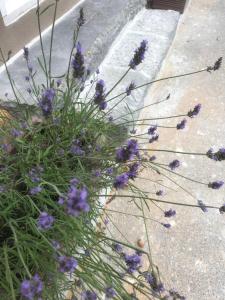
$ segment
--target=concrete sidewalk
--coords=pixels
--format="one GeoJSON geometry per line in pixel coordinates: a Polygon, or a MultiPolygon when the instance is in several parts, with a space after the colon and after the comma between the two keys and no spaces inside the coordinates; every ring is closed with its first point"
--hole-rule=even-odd
{"type": "MultiPolygon", "coordinates": [[[[177,207],[161,204],[160,207],[165,210],[171,208],[176,209],[178,215],[170,220],[165,220],[162,212],[152,204],[150,213],[146,209],[146,216],[156,219],[163,223],[170,221],[172,228],[167,230],[159,224],[148,220],[147,225],[153,257],[161,272],[162,280],[167,288],[174,288],[187,297],[188,300],[225,300],[225,218],[216,210],[211,210],[205,214],[199,208],[177,207]]],[[[189,77],[168,80],[156,84],[150,88],[145,99],[145,105],[163,99],[170,93],[170,100],[142,111],[140,119],[181,114],[186,113],[198,103],[202,103],[202,111],[196,119],[188,119],[188,124],[186,130],[166,129],[162,127],[159,131],[159,143],[151,144],[151,148],[170,149],[191,152],[206,152],[211,146],[220,147],[225,146],[225,68],[223,63],[221,70],[211,74],[203,73],[189,77]]],[[[185,73],[201,69],[212,64],[221,56],[225,57],[225,20],[224,16],[225,8],[225,0],[191,0],[183,16],[181,17],[175,39],[159,73],[158,78],[185,73]]],[[[197,184],[167,173],[163,172],[193,194],[194,198],[161,176],[158,177],[149,169],[143,171],[135,184],[143,190],[151,193],[155,199],[154,193],[159,190],[162,183],[175,190],[163,188],[165,192],[164,200],[176,202],[196,204],[199,198],[209,205],[220,206],[225,202],[224,186],[220,191],[214,191],[206,186],[197,184]],[[163,180],[153,183],[149,180],[163,180]]],[[[225,163],[212,161],[205,157],[177,155],[173,154],[161,155],[155,153],[159,162],[168,163],[174,159],[179,159],[182,164],[177,172],[197,180],[207,183],[216,179],[225,180],[225,163]]],[[[144,225],[141,218],[115,214],[111,217],[117,226],[117,230],[111,223],[110,230],[116,232],[123,241],[125,236],[129,241],[136,243],[139,238],[144,238],[146,250],[148,249],[144,225]]],[[[111,203],[110,208],[128,213],[139,214],[138,208],[122,198],[111,203]]],[[[176,126],[179,119],[173,119],[157,123],[161,125],[176,126]]],[[[139,126],[137,134],[146,132],[147,126],[139,126]]]]}

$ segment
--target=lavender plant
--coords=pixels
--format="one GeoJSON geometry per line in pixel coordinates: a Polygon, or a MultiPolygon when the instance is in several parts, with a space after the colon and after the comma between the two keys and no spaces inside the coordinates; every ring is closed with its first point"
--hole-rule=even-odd
{"type": "MultiPolygon", "coordinates": [[[[29,48],[24,47],[24,58],[28,71],[27,80],[30,84],[29,93],[35,100],[34,105],[24,104],[8,69],[6,61],[1,50],[1,56],[6,69],[15,99],[14,104],[2,103],[4,111],[1,115],[0,190],[0,298],[4,300],[13,300],[26,299],[30,300],[65,299],[67,290],[71,292],[71,299],[138,299],[137,293],[144,295],[148,299],[186,299],[174,290],[167,291],[161,282],[157,266],[153,263],[150,253],[106,234],[97,226],[105,208],[100,201],[101,197],[109,197],[113,188],[117,191],[125,188],[132,192],[132,198],[141,201],[136,209],[144,210],[148,200],[153,203],[167,202],[159,199],[154,199],[144,192],[133,187],[133,182],[140,172],[143,166],[153,168],[158,174],[162,168],[174,173],[181,163],[177,160],[172,160],[166,168],[155,161],[157,151],[180,153],[187,155],[192,153],[150,148],[151,156],[141,147],[140,136],[136,134],[134,127],[145,120],[129,120],[131,112],[116,120],[112,118],[108,103],[118,98],[118,104],[134,90],[167,78],[160,79],[137,86],[132,82],[122,94],[109,98],[112,92],[128,73],[131,69],[135,70],[143,61],[149,43],[144,40],[136,50],[131,58],[127,71],[111,90],[107,91],[105,82],[96,75],[89,79],[90,72],[86,67],[82,47],[77,39],[80,27],[85,25],[84,13],[82,9],[74,31],[72,51],[68,61],[68,72],[62,77],[54,77],[51,71],[52,64],[51,60],[56,13],[58,1],[55,1],[55,11],[51,37],[49,62],[47,62],[41,34],[39,0],[37,10],[42,58],[38,60],[47,80],[41,85],[36,84],[36,74],[32,67],[29,48]],[[142,264],[143,256],[148,260],[148,269],[143,269],[142,264]],[[84,88],[93,89],[92,96],[82,93],[84,88]]],[[[167,117],[180,119],[175,128],[180,131],[185,127],[187,120],[197,116],[202,108],[200,104],[180,115],[167,117]]],[[[215,151],[209,150],[205,153],[194,153],[218,161],[225,161],[225,148],[215,151]]],[[[225,213],[225,204],[220,207],[207,206],[199,199],[195,204],[169,203],[174,205],[186,205],[198,208],[205,212],[210,208],[218,209],[221,213],[225,213]]],[[[214,65],[199,71],[172,77],[186,76],[202,72],[212,72],[219,69],[222,61],[221,57],[214,65]]],[[[148,129],[149,143],[153,143],[158,140],[157,126],[152,126],[148,129]]],[[[212,189],[220,189],[224,182],[219,180],[205,184],[212,189]]],[[[164,211],[165,219],[176,215],[175,208],[164,211]]],[[[159,223],[167,229],[171,227],[169,223],[159,223]]],[[[127,198],[131,196],[128,192],[118,196],[127,198]]],[[[156,195],[161,197],[164,191],[158,190],[156,195]]],[[[116,199],[118,192],[112,197],[116,199]]]]}

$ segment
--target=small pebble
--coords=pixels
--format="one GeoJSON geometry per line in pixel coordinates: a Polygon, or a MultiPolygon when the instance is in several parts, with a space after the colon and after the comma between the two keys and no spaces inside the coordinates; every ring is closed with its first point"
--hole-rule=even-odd
{"type": "Polygon", "coordinates": [[[142,239],[138,239],[137,243],[138,247],[143,248],[144,248],[145,244],[143,240],[142,239]]]}

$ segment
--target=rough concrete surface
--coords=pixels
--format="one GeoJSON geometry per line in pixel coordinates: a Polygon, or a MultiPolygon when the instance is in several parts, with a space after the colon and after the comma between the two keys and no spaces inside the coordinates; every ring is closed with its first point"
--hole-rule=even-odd
{"type": "MultiPolygon", "coordinates": [[[[108,50],[115,38],[127,22],[134,17],[139,10],[144,6],[145,0],[85,0],[81,1],[57,23],[55,30],[54,47],[52,62],[53,67],[52,70],[54,76],[60,76],[66,71],[68,63],[68,59],[72,44],[73,31],[80,8],[84,8],[86,23],[81,29],[79,39],[86,55],[86,61],[92,71],[96,69],[104,58],[108,50]]],[[[9,70],[20,91],[24,93],[27,87],[24,78],[27,74],[26,65],[22,57],[22,51],[21,55],[9,65],[9,70]]],[[[35,41],[30,48],[32,62],[35,70],[38,70],[36,78],[38,82],[43,82],[43,76],[40,71],[37,61],[37,57],[40,57],[41,52],[40,49],[39,41],[35,41]]],[[[0,67],[0,80],[1,84],[0,97],[4,97],[5,92],[10,92],[9,83],[5,72],[0,67]]],[[[51,32],[49,29],[43,36],[43,40],[47,59],[49,56],[50,34],[51,32]]]]}
{"type": "MultiPolygon", "coordinates": [[[[151,10],[143,9],[135,16],[136,17],[125,26],[112,45],[109,52],[100,66],[100,75],[106,83],[107,89],[111,89],[123,74],[127,71],[129,63],[133,55],[135,49],[140,45],[141,41],[146,40],[148,41],[148,50],[145,56],[145,63],[138,66],[135,71],[131,70],[128,74],[109,96],[112,97],[124,92],[132,81],[137,85],[150,81],[155,77],[166,54],[173,40],[179,18],[179,13],[174,11],[151,10]]],[[[127,105],[131,111],[139,108],[142,104],[147,87],[131,92],[131,96],[127,97],[113,110],[113,114],[116,118],[128,111],[127,105]]],[[[118,98],[108,104],[110,109],[121,99],[118,98]]]]}
{"type": "MultiPolygon", "coordinates": [[[[216,179],[225,179],[225,163],[212,161],[205,157],[193,155],[189,156],[162,153],[149,151],[155,148],[205,153],[211,146],[218,148],[225,145],[225,127],[224,123],[225,113],[225,71],[224,63],[220,70],[212,74],[206,73],[159,82],[150,88],[145,99],[145,105],[161,100],[171,93],[171,97],[168,101],[143,110],[139,119],[175,115],[186,113],[198,103],[202,103],[202,110],[199,116],[193,119],[188,119],[187,129],[182,130],[159,128],[159,142],[151,145],[142,145],[151,153],[157,154],[157,161],[167,164],[174,159],[179,159],[182,164],[177,172],[191,178],[207,183],[216,179]]],[[[205,215],[200,209],[166,204],[159,204],[162,209],[176,208],[177,216],[169,220],[172,225],[171,229],[167,230],[155,222],[147,220],[148,235],[150,240],[152,254],[155,262],[159,267],[163,281],[167,288],[174,288],[187,297],[188,300],[225,300],[225,217],[216,210],[210,210],[205,215]]],[[[181,18],[175,38],[158,76],[160,78],[198,70],[213,64],[219,56],[225,56],[225,35],[224,31],[225,23],[224,15],[225,7],[225,2],[220,0],[191,0],[184,14],[181,18]]],[[[213,190],[204,185],[188,181],[164,171],[161,173],[168,176],[187,190],[194,196],[188,194],[163,176],[158,176],[149,168],[142,172],[135,184],[142,189],[149,192],[151,197],[160,187],[161,183],[173,189],[173,190],[162,187],[166,195],[161,199],[175,202],[196,204],[199,198],[209,205],[220,206],[225,202],[224,186],[221,190],[213,190]]],[[[144,238],[146,251],[148,249],[146,235],[143,221],[138,218],[117,214],[112,218],[123,235],[119,234],[117,229],[111,224],[109,229],[123,240],[125,237],[130,241],[136,242],[138,238],[144,238]]],[[[138,208],[122,198],[112,202],[109,208],[138,215],[138,208]]],[[[166,222],[161,211],[151,203],[151,211],[146,210],[145,215],[161,222],[166,222]]],[[[171,126],[176,126],[179,119],[157,121],[158,125],[171,126]]],[[[144,121],[138,128],[138,133],[145,133],[148,127],[144,121]]]]}

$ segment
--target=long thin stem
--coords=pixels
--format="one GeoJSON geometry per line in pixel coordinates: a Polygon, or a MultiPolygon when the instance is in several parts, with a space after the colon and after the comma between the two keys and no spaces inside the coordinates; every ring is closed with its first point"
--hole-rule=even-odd
{"type": "MultiPolygon", "coordinates": [[[[171,76],[166,77],[154,80],[138,86],[134,87],[131,91],[141,88],[145,86],[147,86],[157,82],[163,81],[171,79],[173,79],[181,77],[188,76],[196,74],[203,72],[205,72],[209,69],[208,68],[204,68],[204,69],[197,71],[190,72],[183,74],[171,76]]],[[[124,92],[107,100],[107,102],[112,101],[112,100],[125,94],[127,92],[124,92]]]]}
{"type": "Polygon", "coordinates": [[[18,254],[23,265],[26,271],[28,276],[31,278],[32,276],[24,260],[20,250],[19,247],[19,245],[17,235],[15,230],[11,223],[9,223],[9,225],[13,233],[16,247],[18,252],[18,254]]]}
{"type": "Polygon", "coordinates": [[[202,153],[188,152],[177,151],[173,150],[159,149],[138,149],[141,150],[145,151],[158,152],[165,152],[179,154],[189,155],[193,155],[206,156],[206,153],[202,153]]]}
{"type": "MultiPolygon", "coordinates": [[[[130,70],[132,68],[129,68],[124,74],[123,76],[122,74],[122,76],[114,85],[110,90],[106,93],[105,98],[115,89],[126,76],[130,70]]],[[[127,93],[126,92],[124,93],[123,94],[123,95],[127,93]]]]}
{"type": "Polygon", "coordinates": [[[37,13],[38,27],[40,42],[42,54],[44,63],[45,73],[46,77],[47,87],[49,86],[48,73],[46,59],[44,51],[43,41],[42,36],[40,20],[40,0],[37,0],[37,13]]]}
{"type": "Polygon", "coordinates": [[[49,74],[50,86],[51,84],[51,72],[52,56],[53,42],[54,38],[54,34],[55,24],[57,12],[58,0],[55,1],[55,6],[53,20],[52,28],[51,37],[50,47],[49,62],[49,74]]]}
{"type": "Polygon", "coordinates": [[[12,79],[9,71],[7,65],[6,60],[5,60],[3,52],[1,48],[0,47],[0,51],[3,62],[6,70],[9,81],[14,95],[18,104],[20,103],[19,99],[16,93],[12,79]]]}

